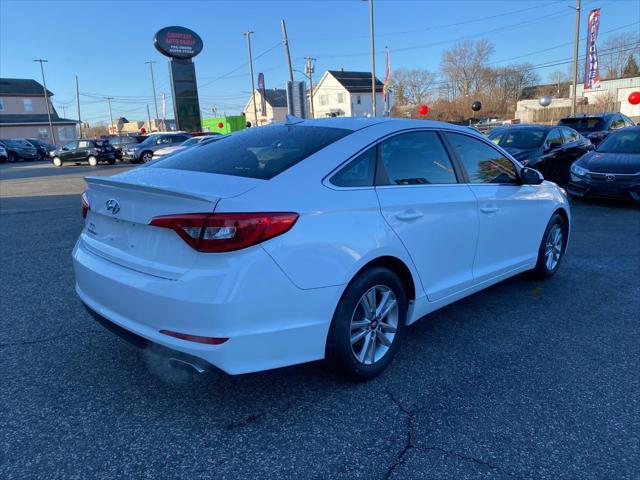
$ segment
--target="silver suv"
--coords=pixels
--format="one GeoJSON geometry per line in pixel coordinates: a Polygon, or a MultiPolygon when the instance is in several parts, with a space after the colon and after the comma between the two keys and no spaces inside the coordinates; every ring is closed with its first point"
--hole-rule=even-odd
{"type": "Polygon", "coordinates": [[[154,151],[172,145],[177,145],[192,137],[186,133],[155,133],[150,135],[145,140],[138,144],[128,146],[122,150],[122,160],[134,163],[144,163],[152,160],[154,151]]]}

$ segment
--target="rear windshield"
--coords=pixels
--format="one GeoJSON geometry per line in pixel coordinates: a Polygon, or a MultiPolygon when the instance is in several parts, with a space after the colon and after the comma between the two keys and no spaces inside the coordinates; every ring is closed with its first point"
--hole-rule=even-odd
{"type": "Polygon", "coordinates": [[[110,145],[110,143],[108,140],[104,140],[104,139],[102,140],[95,140],[95,144],[99,147],[102,147],[110,145]]]}
{"type": "Polygon", "coordinates": [[[589,117],[585,118],[568,118],[560,120],[559,125],[562,125],[570,127],[576,130],[581,133],[590,132],[600,131],[605,130],[605,122],[603,118],[597,117],[589,117]]]}
{"type": "Polygon", "coordinates": [[[545,130],[539,129],[517,129],[501,131],[488,136],[494,143],[506,148],[525,149],[531,149],[539,147],[542,143],[546,134],[545,130]]]}
{"type": "Polygon", "coordinates": [[[289,126],[280,124],[270,126],[256,127],[236,132],[217,141],[185,150],[153,164],[150,167],[186,170],[263,179],[270,179],[309,156],[351,133],[351,130],[311,126],[289,126]]]}

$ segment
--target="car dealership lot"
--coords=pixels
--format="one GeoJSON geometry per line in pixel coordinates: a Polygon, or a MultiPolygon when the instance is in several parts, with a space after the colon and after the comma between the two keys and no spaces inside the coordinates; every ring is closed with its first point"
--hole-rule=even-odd
{"type": "Polygon", "coordinates": [[[631,478],[638,467],[640,325],[640,211],[637,206],[601,202],[572,202],[573,226],[569,251],[557,275],[541,283],[520,275],[435,313],[409,328],[403,346],[391,367],[376,380],[358,385],[339,381],[319,363],[236,377],[213,373],[197,377],[167,368],[147,352],[139,352],[101,328],[85,312],[74,292],[70,253],[82,225],[79,195],[84,174],[112,174],[131,165],[53,168],[49,163],[0,164],[0,253],[2,272],[0,279],[0,367],[2,386],[0,426],[0,477],[5,478],[112,478],[116,477],[187,478],[631,478]]]}

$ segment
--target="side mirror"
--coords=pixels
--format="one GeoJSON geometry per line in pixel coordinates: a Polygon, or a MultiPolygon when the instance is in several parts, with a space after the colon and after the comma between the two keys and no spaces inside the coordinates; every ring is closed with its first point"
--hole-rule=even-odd
{"type": "Polygon", "coordinates": [[[586,149],[587,151],[591,151],[595,150],[595,146],[591,143],[590,143],[586,145],[586,149]]]}
{"type": "Polygon", "coordinates": [[[544,180],[544,178],[540,172],[532,168],[527,167],[523,167],[520,173],[520,177],[523,184],[528,185],[537,185],[541,184],[544,180]]]}
{"type": "Polygon", "coordinates": [[[557,148],[561,147],[562,144],[558,142],[553,142],[549,144],[548,144],[545,150],[547,151],[551,151],[557,148]]]}

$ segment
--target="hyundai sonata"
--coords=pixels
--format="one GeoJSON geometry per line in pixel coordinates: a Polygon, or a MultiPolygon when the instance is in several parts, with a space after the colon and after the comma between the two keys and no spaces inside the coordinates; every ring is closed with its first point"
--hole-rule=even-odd
{"type": "Polygon", "coordinates": [[[291,117],[286,123],[238,131],[222,142],[199,145],[156,162],[110,177],[87,177],[87,191],[82,195],[85,225],[73,251],[77,293],[93,316],[112,330],[140,344],[154,346],[167,352],[173,360],[203,371],[212,365],[232,375],[323,359],[352,378],[365,379],[377,375],[389,364],[410,324],[433,311],[516,274],[532,269],[542,279],[556,273],[567,246],[570,221],[569,205],[562,188],[544,180],[536,170],[523,167],[499,147],[469,129],[448,124],[416,120],[339,118],[305,121],[291,117]]]}

